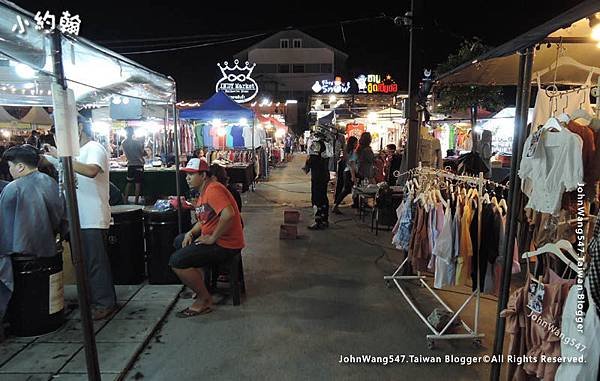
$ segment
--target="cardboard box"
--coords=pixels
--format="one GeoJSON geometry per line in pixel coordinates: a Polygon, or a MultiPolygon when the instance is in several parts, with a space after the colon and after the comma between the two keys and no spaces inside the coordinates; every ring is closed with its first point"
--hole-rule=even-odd
{"type": "Polygon", "coordinates": [[[293,240],[297,239],[298,235],[298,229],[297,225],[287,224],[282,224],[280,227],[280,239],[285,240],[293,240]]]}
{"type": "Polygon", "coordinates": [[[300,218],[300,212],[297,210],[293,210],[289,209],[284,211],[284,224],[296,224],[299,222],[300,218]]]}

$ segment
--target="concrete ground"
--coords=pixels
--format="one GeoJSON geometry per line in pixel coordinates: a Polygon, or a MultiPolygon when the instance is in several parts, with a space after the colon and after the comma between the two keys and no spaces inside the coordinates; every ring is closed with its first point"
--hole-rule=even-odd
{"type": "MultiPolygon", "coordinates": [[[[457,380],[488,380],[489,369],[488,365],[432,364],[409,363],[382,365],[340,363],[340,356],[371,354],[376,356],[408,355],[440,356],[453,355],[476,355],[490,352],[496,319],[496,302],[490,297],[483,298],[480,328],[486,335],[482,349],[473,349],[471,341],[440,342],[435,350],[428,350],[425,337],[430,332],[395,287],[387,288],[382,276],[391,274],[401,259],[400,253],[390,247],[391,234],[383,231],[377,238],[365,224],[358,222],[353,209],[343,207],[344,216],[332,216],[330,230],[313,232],[305,228],[310,222],[310,177],[301,172],[304,157],[298,156],[287,167],[274,170],[269,181],[258,185],[256,193],[245,193],[243,214],[247,247],[243,252],[247,294],[241,306],[222,305],[211,314],[185,319],[174,317],[175,312],[189,305],[190,300],[179,300],[152,344],[145,349],[127,376],[131,380],[231,380],[240,379],[263,380],[387,380],[398,379],[429,380],[450,379],[457,380]],[[279,229],[286,206],[300,208],[303,219],[299,225],[301,237],[294,241],[279,241],[279,229]]],[[[426,316],[439,304],[424,289],[408,283],[409,292],[426,316]]],[[[456,309],[466,297],[467,290],[440,291],[443,300],[456,309]]],[[[472,305],[461,316],[471,325],[473,310],[472,305]]]]}
{"type": "MultiPolygon", "coordinates": [[[[119,379],[135,358],[139,350],[145,347],[146,342],[177,298],[182,289],[181,285],[156,286],[152,285],[140,285],[136,286],[116,286],[118,303],[121,309],[109,319],[94,322],[101,375],[103,381],[119,379]]],[[[66,322],[59,330],[42,336],[34,337],[10,337],[0,345],[0,380],[6,381],[39,380],[58,380],[65,381],[88,380],[83,345],[83,336],[79,310],[76,308],[77,300],[77,291],[75,286],[68,284],[65,288],[66,322]]]]}

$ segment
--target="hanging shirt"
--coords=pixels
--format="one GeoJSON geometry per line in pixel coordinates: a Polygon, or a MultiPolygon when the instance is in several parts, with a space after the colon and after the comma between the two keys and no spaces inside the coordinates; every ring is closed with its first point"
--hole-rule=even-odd
{"type": "Polygon", "coordinates": [[[563,113],[571,114],[580,108],[586,111],[591,115],[593,114],[590,101],[591,76],[591,72],[583,89],[579,91],[559,91],[557,95],[550,97],[545,90],[540,87],[538,77],[538,90],[533,113],[532,126],[531,132],[536,131],[547,122],[550,117],[563,113]]]}
{"type": "Polygon", "coordinates": [[[205,143],[204,142],[203,125],[197,122],[193,125],[195,126],[195,142],[196,148],[203,148],[205,143]]]}
{"type": "Polygon", "coordinates": [[[539,141],[532,157],[527,156],[532,140],[532,134],[528,137],[525,143],[518,176],[523,180],[522,191],[530,198],[526,207],[545,213],[557,214],[560,210],[561,199],[564,192],[576,189],[583,181],[582,142],[579,136],[564,128],[558,132],[545,131],[539,141]]]}
{"type": "Polygon", "coordinates": [[[473,254],[472,242],[471,240],[470,227],[474,217],[473,205],[471,199],[467,199],[463,208],[463,214],[460,223],[460,254],[457,260],[455,285],[462,285],[468,279],[468,275],[470,272],[470,260],[473,254]]]}
{"type": "Polygon", "coordinates": [[[448,205],[445,211],[442,230],[437,238],[435,246],[432,253],[436,258],[435,267],[434,288],[441,288],[445,286],[454,284],[454,280],[450,276],[448,268],[453,260],[452,256],[453,244],[453,220],[450,206],[448,205]]]}
{"type": "Polygon", "coordinates": [[[230,148],[233,147],[234,147],[233,141],[232,130],[232,126],[227,126],[226,129],[226,146],[230,148]]]}
{"type": "Polygon", "coordinates": [[[237,148],[241,148],[245,147],[245,140],[243,134],[244,128],[236,125],[231,127],[232,145],[233,147],[237,148]]]}

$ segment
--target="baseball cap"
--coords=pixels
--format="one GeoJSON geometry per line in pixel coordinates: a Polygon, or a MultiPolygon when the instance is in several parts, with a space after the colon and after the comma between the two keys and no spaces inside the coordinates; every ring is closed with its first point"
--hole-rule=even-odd
{"type": "Polygon", "coordinates": [[[205,158],[193,158],[188,161],[188,162],[185,168],[182,168],[181,171],[189,173],[209,172],[210,169],[208,164],[205,158]]]}

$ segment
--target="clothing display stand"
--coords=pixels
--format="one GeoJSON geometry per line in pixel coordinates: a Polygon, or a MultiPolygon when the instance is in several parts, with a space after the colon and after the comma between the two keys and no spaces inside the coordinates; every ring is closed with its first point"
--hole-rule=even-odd
{"type": "MultiPolygon", "coordinates": [[[[389,288],[392,280],[409,304],[421,319],[433,333],[426,336],[428,348],[433,349],[437,340],[472,339],[475,348],[481,348],[481,340],[485,335],[479,331],[480,303],[481,294],[480,285],[480,273],[479,264],[477,267],[477,287],[465,301],[457,311],[453,311],[426,282],[427,276],[423,275],[419,272],[415,275],[400,275],[405,266],[409,260],[408,254],[406,258],[391,276],[384,276],[384,279],[389,288]],[[442,330],[438,330],[432,326],[424,315],[413,302],[401,284],[401,280],[413,280],[417,279],[422,287],[426,288],[448,312],[454,314],[442,330]],[[463,334],[454,334],[446,333],[460,314],[469,304],[473,300],[475,300],[475,314],[472,330],[461,318],[461,324],[467,333],[463,334]]],[[[461,176],[437,169],[422,167],[420,163],[418,168],[398,175],[398,177],[412,172],[435,176],[450,180],[458,180],[465,183],[478,186],[478,250],[481,244],[481,223],[483,207],[483,202],[484,186],[491,183],[497,186],[504,187],[502,185],[494,183],[484,178],[483,173],[479,173],[479,177],[461,176]]]]}

